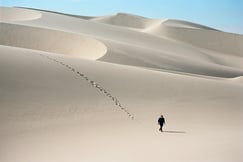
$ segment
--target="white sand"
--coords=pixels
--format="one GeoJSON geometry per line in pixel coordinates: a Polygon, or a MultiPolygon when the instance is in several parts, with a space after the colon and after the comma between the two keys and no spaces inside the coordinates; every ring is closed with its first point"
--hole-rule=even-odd
{"type": "Polygon", "coordinates": [[[203,26],[183,21],[150,19],[128,14],[122,14],[93,18],[80,17],[45,11],[15,8],[0,8],[0,12],[9,15],[1,17],[0,38],[0,161],[5,162],[105,162],[151,162],[155,161],[172,162],[242,162],[243,140],[242,112],[243,106],[243,65],[242,52],[243,36],[219,31],[203,26]],[[157,119],[162,112],[167,122],[164,128],[167,132],[162,133],[158,131],[157,119]],[[20,17],[17,13],[24,13],[20,17]]]}
{"type": "Polygon", "coordinates": [[[1,7],[0,18],[0,22],[7,21],[24,21],[37,19],[41,17],[43,15],[39,12],[37,12],[33,10],[27,10],[16,8],[1,7]]]}

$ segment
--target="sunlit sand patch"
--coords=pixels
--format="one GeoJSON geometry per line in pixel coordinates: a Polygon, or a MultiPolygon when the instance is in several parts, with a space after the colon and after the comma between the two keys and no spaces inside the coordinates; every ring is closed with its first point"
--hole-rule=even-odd
{"type": "Polygon", "coordinates": [[[11,21],[25,21],[37,19],[41,17],[43,15],[40,12],[36,11],[30,10],[19,8],[14,8],[0,7],[0,22],[11,21]]]}

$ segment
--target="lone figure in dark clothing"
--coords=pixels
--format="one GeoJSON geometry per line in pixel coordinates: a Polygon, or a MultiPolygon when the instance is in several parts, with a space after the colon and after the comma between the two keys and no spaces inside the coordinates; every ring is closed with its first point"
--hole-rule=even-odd
{"type": "Polygon", "coordinates": [[[158,120],[158,125],[159,123],[160,127],[159,131],[163,132],[163,126],[165,123],[165,118],[163,116],[162,114],[158,120]]]}

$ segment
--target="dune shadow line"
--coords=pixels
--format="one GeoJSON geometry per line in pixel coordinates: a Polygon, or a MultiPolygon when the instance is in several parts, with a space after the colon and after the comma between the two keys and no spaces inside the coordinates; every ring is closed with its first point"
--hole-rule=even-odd
{"type": "Polygon", "coordinates": [[[187,133],[183,131],[162,131],[165,133],[178,133],[179,135],[179,133],[183,134],[187,133]]]}

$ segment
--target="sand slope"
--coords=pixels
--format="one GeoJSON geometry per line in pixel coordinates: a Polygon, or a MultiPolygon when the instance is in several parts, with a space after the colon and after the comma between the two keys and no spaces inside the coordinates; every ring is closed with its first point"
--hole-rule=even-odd
{"type": "Polygon", "coordinates": [[[25,9],[15,8],[1,7],[0,12],[1,10],[0,15],[0,22],[5,21],[25,21],[37,19],[41,17],[42,15],[41,13],[33,10],[27,10],[25,9]]]}
{"type": "Polygon", "coordinates": [[[199,161],[208,162],[242,162],[242,126],[243,88],[242,79],[243,69],[242,49],[238,47],[242,40],[242,35],[234,35],[218,31],[208,27],[182,21],[170,20],[165,21],[145,18],[133,15],[124,14],[86,19],[82,17],[38,10],[14,8],[0,8],[0,12],[11,12],[12,17],[19,12],[27,12],[30,17],[32,12],[42,15],[39,19],[24,21],[14,21],[9,18],[1,22],[0,70],[0,161],[9,162],[70,162],[77,162],[81,161],[98,162],[102,161],[113,162],[143,162],[154,161],[177,162],[199,161]],[[162,112],[166,118],[165,133],[158,132],[157,118],[162,112]],[[217,44],[212,47],[207,45],[209,39],[217,44]],[[223,39],[217,40],[212,37],[212,33],[223,39]],[[219,48],[221,43],[229,48],[219,48]],[[206,38],[199,39],[198,35],[204,35],[206,38]],[[193,43],[189,41],[194,39],[193,43]],[[233,42],[237,40],[238,44],[233,42]]]}
{"type": "Polygon", "coordinates": [[[106,53],[107,49],[105,45],[99,41],[76,34],[53,30],[26,26],[21,25],[17,25],[2,23],[0,32],[1,36],[0,44],[4,45],[18,47],[37,50],[55,53],[77,56],[84,58],[91,59],[97,59],[101,57],[106,53]]]}
{"type": "Polygon", "coordinates": [[[183,41],[199,47],[217,51],[223,53],[240,56],[242,56],[243,46],[242,48],[243,37],[240,35],[228,33],[226,33],[214,30],[205,30],[208,28],[199,29],[188,27],[175,26],[175,25],[171,27],[170,25],[169,28],[166,21],[165,23],[155,29],[154,29],[148,32],[157,35],[166,36],[175,39],[183,41]]]}
{"type": "Polygon", "coordinates": [[[143,17],[140,16],[123,13],[117,13],[116,15],[106,16],[93,18],[92,21],[94,21],[117,26],[141,29],[147,28],[153,25],[160,23],[161,23],[165,20],[155,19],[150,19],[143,17]]]}

